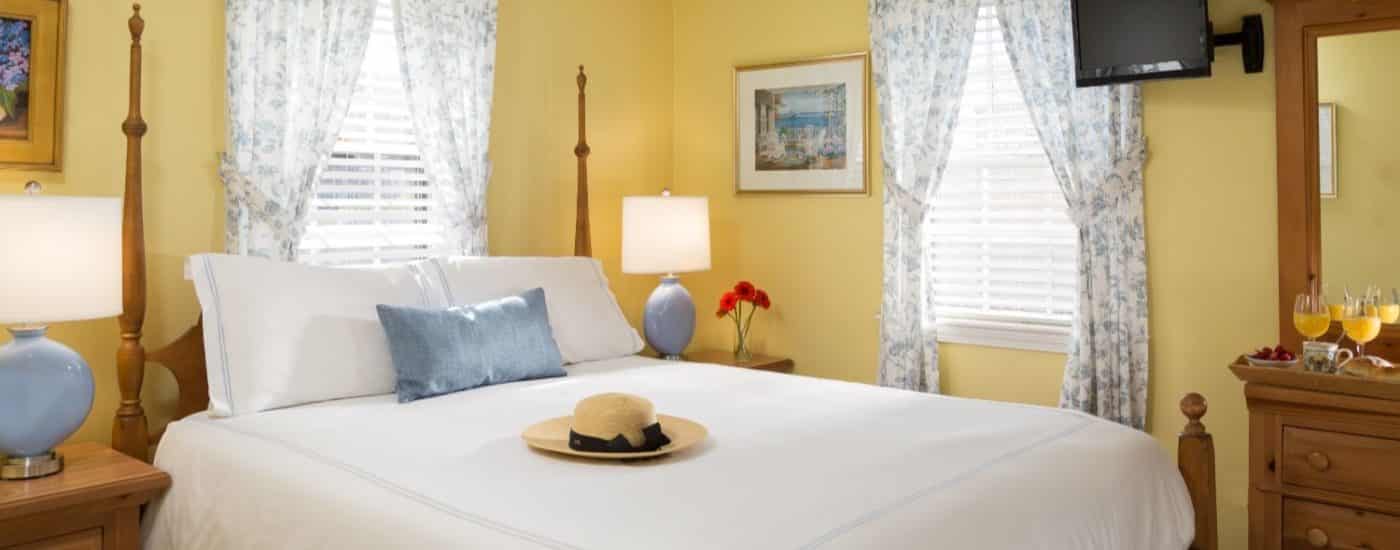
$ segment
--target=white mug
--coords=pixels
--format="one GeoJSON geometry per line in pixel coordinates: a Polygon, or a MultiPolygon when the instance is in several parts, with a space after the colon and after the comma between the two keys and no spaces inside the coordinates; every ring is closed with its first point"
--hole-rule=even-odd
{"type": "Polygon", "coordinates": [[[1303,348],[1302,361],[1305,370],[1315,372],[1330,374],[1335,374],[1339,372],[1339,366],[1352,359],[1354,355],[1350,349],[1340,348],[1336,343],[1318,341],[1304,342],[1303,348]]]}

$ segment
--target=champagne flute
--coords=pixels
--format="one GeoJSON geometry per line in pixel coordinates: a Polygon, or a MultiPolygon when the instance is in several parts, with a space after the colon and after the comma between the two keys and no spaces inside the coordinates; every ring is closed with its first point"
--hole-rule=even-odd
{"type": "Polygon", "coordinates": [[[1358,344],[1357,351],[1357,358],[1367,357],[1364,348],[1365,344],[1373,340],[1379,335],[1381,324],[1378,310],[1368,296],[1354,297],[1349,296],[1344,307],[1342,323],[1345,335],[1358,344]]]}
{"type": "Polygon", "coordinates": [[[1296,330],[1309,341],[1313,341],[1327,332],[1331,321],[1329,309],[1320,295],[1307,293],[1297,295],[1293,315],[1293,322],[1296,330]]]}

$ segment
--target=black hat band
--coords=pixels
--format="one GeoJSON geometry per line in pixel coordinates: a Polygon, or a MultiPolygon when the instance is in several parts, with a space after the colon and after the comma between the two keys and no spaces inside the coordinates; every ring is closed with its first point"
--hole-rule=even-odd
{"type": "Polygon", "coordinates": [[[658,450],[672,441],[664,434],[658,421],[642,429],[645,440],[641,446],[634,446],[621,434],[609,440],[580,434],[570,429],[569,447],[576,451],[600,453],[624,453],[647,452],[658,450]]]}

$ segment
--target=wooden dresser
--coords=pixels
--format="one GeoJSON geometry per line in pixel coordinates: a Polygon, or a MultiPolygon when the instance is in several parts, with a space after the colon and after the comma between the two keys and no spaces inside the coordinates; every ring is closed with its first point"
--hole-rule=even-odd
{"type": "Polygon", "coordinates": [[[1370,381],[1351,377],[1310,373],[1295,369],[1253,367],[1239,362],[1230,368],[1244,382],[1249,412],[1249,538],[1251,549],[1400,549],[1400,384],[1370,381]]]}

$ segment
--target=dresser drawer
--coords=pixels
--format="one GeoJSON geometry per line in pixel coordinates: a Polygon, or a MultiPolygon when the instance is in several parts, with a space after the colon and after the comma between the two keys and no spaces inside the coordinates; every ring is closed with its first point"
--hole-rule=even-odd
{"type": "Polygon", "coordinates": [[[99,527],[67,535],[44,540],[28,544],[12,547],[7,550],[102,550],[103,546],[102,536],[104,532],[99,527]]]}
{"type": "Polygon", "coordinates": [[[1400,500],[1400,441],[1389,439],[1292,427],[1286,427],[1283,432],[1282,455],[1280,462],[1281,479],[1284,483],[1390,500],[1400,500]]]}
{"type": "Polygon", "coordinates": [[[1348,549],[1389,550],[1400,549],[1400,517],[1298,500],[1287,499],[1284,503],[1283,515],[1282,546],[1285,550],[1322,549],[1348,549]]]}

